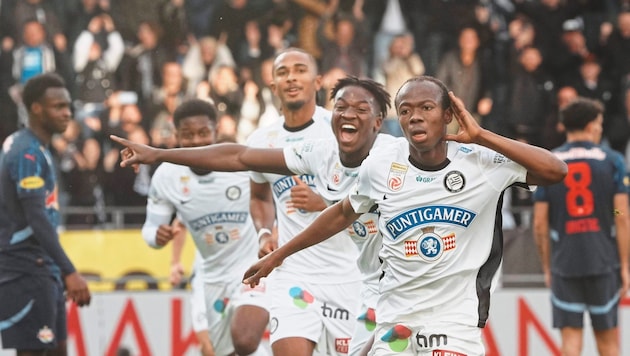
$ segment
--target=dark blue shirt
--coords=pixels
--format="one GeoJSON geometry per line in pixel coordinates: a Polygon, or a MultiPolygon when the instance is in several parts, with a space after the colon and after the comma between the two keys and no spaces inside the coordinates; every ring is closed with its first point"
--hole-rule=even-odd
{"type": "Polygon", "coordinates": [[[623,156],[617,152],[589,142],[574,142],[565,144],[552,151],[555,155],[567,163],[568,173],[563,182],[547,187],[539,187],[534,194],[534,200],[548,202],[552,258],[551,263],[551,273],[569,277],[596,275],[614,271],[619,268],[619,259],[614,220],[616,214],[613,201],[616,194],[628,194],[628,184],[623,156]]]}
{"type": "Polygon", "coordinates": [[[24,274],[52,274],[57,277],[74,272],[74,267],[61,247],[57,232],[60,220],[55,173],[51,153],[29,129],[22,129],[8,137],[3,144],[0,160],[0,282],[7,281],[24,274]]]}

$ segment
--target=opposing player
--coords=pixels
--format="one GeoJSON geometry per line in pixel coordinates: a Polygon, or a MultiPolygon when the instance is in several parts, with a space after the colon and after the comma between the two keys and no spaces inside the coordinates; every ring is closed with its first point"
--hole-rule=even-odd
{"type": "Polygon", "coordinates": [[[560,118],[567,134],[566,143],[552,152],[567,163],[569,172],[563,182],[547,187],[540,187],[534,194],[534,236],[540,253],[546,284],[552,289],[553,326],[561,330],[563,355],[581,355],[584,313],[589,312],[599,355],[619,355],[620,342],[617,326],[619,300],[625,296],[630,284],[629,258],[630,250],[630,232],[628,187],[623,155],[599,145],[602,136],[603,106],[598,102],[584,98],[577,98],[561,110],[560,118]]]}
{"type": "Polygon", "coordinates": [[[77,271],[60,244],[57,232],[59,217],[55,171],[49,145],[53,135],[64,132],[72,118],[70,109],[71,99],[62,79],[55,74],[50,73],[31,78],[25,85],[22,97],[24,105],[28,112],[28,127],[20,130],[8,137],[3,144],[0,160],[0,296],[0,334],[3,348],[16,349],[19,356],[32,355],[44,355],[52,351],[56,355],[65,355],[67,334],[65,301],[69,299],[80,306],[90,305],[91,295],[86,282],[77,271]]]}
{"type": "MultiPolygon", "coordinates": [[[[378,134],[385,114],[389,105],[389,94],[378,84],[370,80],[347,78],[339,81],[332,92],[335,101],[332,120],[332,125],[336,140],[309,140],[280,149],[257,149],[234,145],[227,145],[208,147],[201,150],[174,150],[157,152],[154,148],[137,144],[118,138],[112,138],[130,147],[122,153],[127,157],[123,165],[160,160],[192,162],[214,170],[240,170],[249,169],[285,174],[315,174],[314,185],[329,205],[345,197],[356,181],[357,173],[360,165],[370,152],[394,141],[394,137],[378,134]]],[[[294,305],[312,313],[318,314],[327,319],[345,319],[357,326],[349,346],[348,339],[352,333],[353,324],[345,338],[341,338],[329,349],[319,350],[324,352],[345,354],[349,351],[355,355],[369,339],[373,328],[373,313],[366,310],[375,306],[380,263],[377,256],[381,240],[376,238],[376,214],[365,214],[352,225],[347,234],[341,234],[335,237],[351,241],[346,237],[350,235],[361,249],[358,265],[363,275],[363,287],[360,296],[365,304],[364,309],[357,316],[362,320],[356,325],[354,313],[359,308],[341,310],[329,302],[324,303],[307,293],[299,294],[299,290],[287,291],[295,293],[294,305]]],[[[356,254],[356,247],[351,246],[343,250],[337,250],[336,254],[356,254]]],[[[348,262],[344,261],[346,265],[337,267],[345,273],[353,269],[348,262]]],[[[357,286],[355,291],[349,291],[355,300],[359,299],[357,286]]]]}
{"type": "Polygon", "coordinates": [[[380,257],[383,261],[383,277],[380,281],[380,294],[377,306],[377,325],[371,355],[425,355],[446,354],[481,355],[485,353],[480,331],[487,321],[490,296],[502,257],[501,245],[500,200],[503,190],[514,184],[543,185],[560,181],[566,173],[566,165],[546,150],[508,139],[481,128],[466,110],[461,100],[448,91],[442,82],[432,77],[424,76],[410,79],[397,92],[395,103],[405,138],[371,152],[361,166],[356,192],[326,210],[305,230],[288,243],[262,259],[248,270],[244,282],[254,284],[291,254],[326,239],[352,223],[360,214],[379,207],[379,229],[383,235],[380,257]],[[446,127],[455,116],[461,127],[457,135],[446,134],[446,127]]]}
{"type": "MultiPolygon", "coordinates": [[[[202,257],[204,288],[209,334],[215,354],[265,355],[264,349],[259,347],[261,338],[268,323],[268,308],[264,285],[245,289],[239,282],[239,273],[243,273],[244,263],[257,260],[258,245],[254,228],[249,212],[249,176],[245,173],[224,173],[195,168],[199,165],[183,166],[165,163],[158,167],[152,178],[147,207],[147,216],[142,229],[143,238],[150,246],[160,247],[172,240],[176,231],[170,223],[175,212],[191,234],[202,257]]],[[[173,118],[180,147],[194,147],[212,145],[215,137],[216,111],[212,105],[202,100],[196,99],[185,102],[174,111],[173,118]]]]}

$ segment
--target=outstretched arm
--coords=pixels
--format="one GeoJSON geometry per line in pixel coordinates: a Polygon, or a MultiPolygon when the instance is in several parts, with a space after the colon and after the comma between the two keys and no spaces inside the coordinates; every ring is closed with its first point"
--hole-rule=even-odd
{"type": "Polygon", "coordinates": [[[444,139],[465,143],[475,143],[489,148],[504,155],[508,158],[521,165],[527,169],[527,184],[534,185],[550,185],[561,181],[567,175],[567,168],[566,163],[556,157],[548,150],[502,136],[485,129],[479,126],[472,116],[466,109],[462,101],[451,92],[448,92],[452,102],[452,109],[455,117],[460,125],[460,131],[456,134],[447,134],[444,139]]]}
{"type": "Polygon", "coordinates": [[[301,250],[323,241],[333,236],[356,220],[361,214],[355,212],[347,198],[324,210],[308,227],[284,245],[261,259],[246,271],[243,282],[244,283],[254,287],[262,277],[266,277],[271,271],[282,263],[284,259],[301,250]]]}
{"type": "Polygon", "coordinates": [[[220,171],[244,171],[251,170],[261,172],[288,175],[294,174],[287,167],[282,149],[260,149],[232,143],[216,144],[202,147],[188,148],[161,149],[133,142],[111,134],[110,139],[126,147],[121,152],[122,159],[121,166],[125,167],[140,164],[152,164],[158,162],[169,162],[182,165],[220,171]]]}

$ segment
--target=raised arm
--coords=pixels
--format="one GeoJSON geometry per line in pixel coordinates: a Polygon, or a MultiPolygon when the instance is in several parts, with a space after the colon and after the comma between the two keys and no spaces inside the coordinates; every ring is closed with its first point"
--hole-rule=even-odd
{"type": "Polygon", "coordinates": [[[253,287],[258,284],[260,278],[266,277],[273,269],[282,264],[285,258],[301,250],[314,245],[327,239],[333,236],[348,226],[358,218],[361,214],[355,213],[348,199],[348,197],[324,210],[308,227],[284,245],[261,259],[247,270],[244,276],[243,283],[248,284],[253,287]]]}
{"type": "Polygon", "coordinates": [[[623,193],[619,193],[614,196],[615,220],[616,236],[619,253],[621,278],[622,280],[621,292],[620,297],[624,298],[630,287],[630,226],[629,203],[628,194],[623,193]]]}
{"type": "Polygon", "coordinates": [[[246,171],[250,170],[268,173],[275,173],[285,175],[293,174],[287,167],[282,149],[270,149],[253,148],[243,145],[230,143],[216,144],[208,146],[191,148],[161,149],[133,142],[111,134],[110,139],[126,147],[121,152],[122,160],[121,167],[133,166],[139,164],[152,164],[156,162],[169,162],[182,165],[207,169],[215,171],[246,171]]]}
{"type": "Polygon", "coordinates": [[[466,109],[462,101],[451,92],[448,92],[452,102],[452,107],[455,117],[460,125],[460,131],[456,134],[449,134],[445,136],[445,140],[451,140],[464,143],[475,143],[489,148],[504,155],[508,158],[521,165],[527,169],[527,184],[534,185],[550,185],[561,181],[567,175],[567,168],[566,163],[556,157],[548,150],[502,136],[485,129],[479,126],[472,116],[466,109]]]}

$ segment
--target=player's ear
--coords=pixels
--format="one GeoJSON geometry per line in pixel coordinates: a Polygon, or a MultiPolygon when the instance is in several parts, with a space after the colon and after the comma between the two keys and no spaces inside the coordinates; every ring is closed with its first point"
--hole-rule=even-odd
{"type": "Polygon", "coordinates": [[[43,109],[43,107],[40,102],[36,101],[31,104],[30,108],[27,108],[27,111],[29,111],[36,115],[40,115],[43,109]]]}
{"type": "Polygon", "coordinates": [[[452,121],[454,117],[454,112],[452,108],[450,107],[448,107],[444,112],[444,116],[443,116],[446,123],[446,124],[450,124],[452,121]]]}

